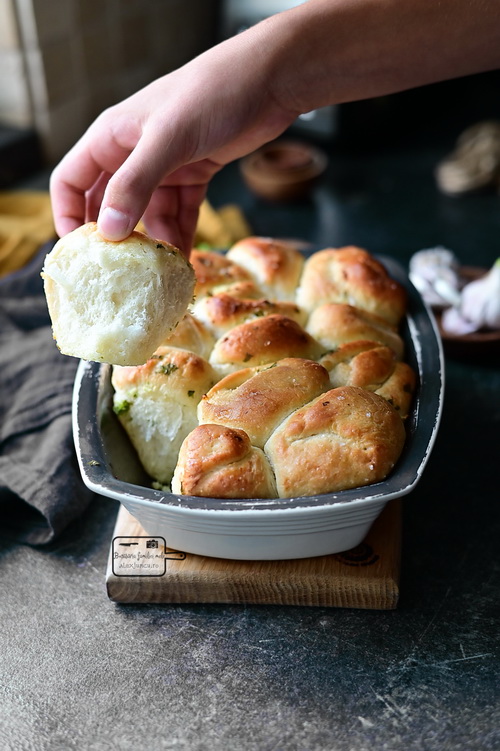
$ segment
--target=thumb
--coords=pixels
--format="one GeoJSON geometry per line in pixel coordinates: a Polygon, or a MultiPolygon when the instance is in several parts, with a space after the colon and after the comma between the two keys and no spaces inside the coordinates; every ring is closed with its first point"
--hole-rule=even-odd
{"type": "Polygon", "coordinates": [[[129,236],[145,212],[153,193],[165,175],[175,169],[175,165],[170,165],[165,157],[167,149],[162,148],[160,139],[144,134],[128,157],[108,182],[103,197],[97,221],[99,231],[107,240],[118,241],[129,236]]]}

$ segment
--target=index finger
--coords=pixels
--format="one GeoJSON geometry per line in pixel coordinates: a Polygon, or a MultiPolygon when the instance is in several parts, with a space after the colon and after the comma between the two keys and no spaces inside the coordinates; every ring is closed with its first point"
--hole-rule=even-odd
{"type": "Polygon", "coordinates": [[[54,221],[57,234],[61,237],[84,223],[86,212],[86,192],[91,189],[100,177],[102,170],[88,150],[75,149],[68,153],[52,172],[50,180],[50,192],[54,221]]]}

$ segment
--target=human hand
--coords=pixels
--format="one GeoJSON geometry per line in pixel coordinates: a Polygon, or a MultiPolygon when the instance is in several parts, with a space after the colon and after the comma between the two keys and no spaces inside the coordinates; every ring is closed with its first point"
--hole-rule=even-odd
{"type": "Polygon", "coordinates": [[[180,69],[156,81],[128,99],[104,112],[54,170],[50,183],[56,230],[61,236],[86,221],[97,220],[101,233],[110,240],[124,239],[142,217],[150,235],[175,244],[189,255],[200,204],[212,176],[224,165],[280,135],[298,115],[321,106],[387,94],[427,83],[495,68],[500,62],[500,31],[498,1],[483,0],[480,14],[471,0],[441,0],[438,4],[417,0],[311,0],[269,18],[204,53],[180,69]],[[453,31],[451,35],[449,18],[453,17],[453,31]]]}
{"type": "Polygon", "coordinates": [[[296,112],[286,110],[275,103],[269,91],[272,61],[260,52],[260,64],[256,64],[256,34],[250,34],[244,39],[234,38],[210,50],[178,70],[152,83],[134,95],[103,112],[53,171],[50,187],[56,230],[61,236],[85,222],[95,220],[106,239],[119,240],[129,235],[141,217],[150,235],[180,247],[186,254],[190,252],[200,204],[205,196],[208,182],[223,165],[249,152],[280,134],[296,116],[296,112]]]}

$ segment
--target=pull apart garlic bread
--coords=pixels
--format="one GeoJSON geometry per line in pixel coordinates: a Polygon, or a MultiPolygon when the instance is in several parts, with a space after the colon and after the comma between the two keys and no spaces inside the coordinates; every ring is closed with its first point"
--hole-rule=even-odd
{"type": "Polygon", "coordinates": [[[196,275],[194,302],[173,331],[166,333],[145,365],[113,369],[114,408],[153,481],[172,488],[175,494],[227,498],[271,498],[328,493],[379,482],[389,475],[401,455],[406,436],[404,422],[410,412],[417,378],[406,361],[400,325],[406,311],[406,291],[367,250],[353,247],[321,250],[306,259],[291,243],[256,237],[241,241],[224,253],[194,250],[190,259],[196,275]]]}
{"type": "Polygon", "coordinates": [[[58,241],[45,259],[42,277],[55,340],[61,353],[83,359],[120,365],[142,365],[173,330],[187,310],[194,292],[195,277],[193,268],[180,251],[167,243],[155,240],[136,230],[122,242],[111,242],[101,236],[95,223],[88,223],[69,233],[58,241]]]}

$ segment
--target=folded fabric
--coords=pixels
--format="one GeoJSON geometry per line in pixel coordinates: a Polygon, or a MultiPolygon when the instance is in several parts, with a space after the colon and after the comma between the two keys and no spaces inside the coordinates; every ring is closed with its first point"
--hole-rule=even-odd
{"type": "Polygon", "coordinates": [[[81,480],[72,438],[71,409],[73,383],[78,361],[60,354],[54,342],[40,274],[45,256],[53,246],[51,242],[44,246],[25,268],[0,279],[0,525],[2,535],[31,544],[44,544],[53,541],[68,524],[83,512],[92,496],[81,480]]]}

